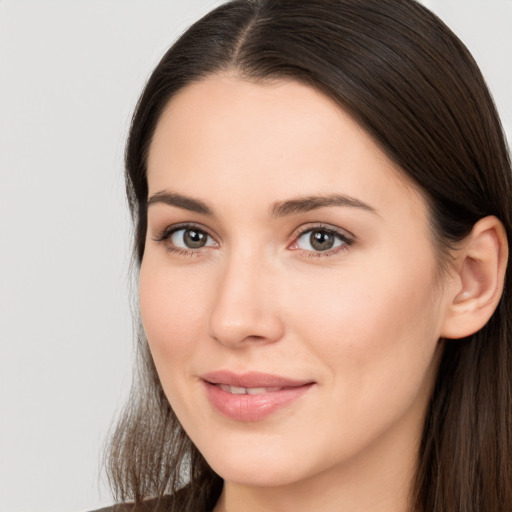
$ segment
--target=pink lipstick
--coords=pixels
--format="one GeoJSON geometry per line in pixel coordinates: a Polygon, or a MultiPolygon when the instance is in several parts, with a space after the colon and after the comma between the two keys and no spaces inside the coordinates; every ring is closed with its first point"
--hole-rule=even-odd
{"type": "Polygon", "coordinates": [[[204,383],[209,401],[218,412],[232,419],[240,421],[257,421],[265,418],[277,410],[289,404],[303,396],[315,383],[311,381],[299,381],[269,374],[253,372],[238,375],[228,371],[217,371],[202,375],[201,378],[204,383]]]}

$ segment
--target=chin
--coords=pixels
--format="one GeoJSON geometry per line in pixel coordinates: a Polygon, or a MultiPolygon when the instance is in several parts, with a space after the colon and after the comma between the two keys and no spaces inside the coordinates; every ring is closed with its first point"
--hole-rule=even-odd
{"type": "Polygon", "coordinates": [[[238,461],[238,464],[224,461],[211,465],[212,469],[225,481],[248,487],[277,487],[290,485],[302,479],[298,472],[292,472],[289,466],[282,466],[274,464],[270,461],[264,462],[260,459],[251,463],[238,461]]]}
{"type": "Polygon", "coordinates": [[[212,443],[211,439],[207,446],[203,445],[199,447],[201,452],[210,466],[223,480],[245,486],[268,487],[287,486],[309,477],[314,473],[316,464],[313,455],[289,445],[276,443],[262,436],[258,436],[243,443],[235,435],[224,443],[220,442],[212,443]],[[307,467],[302,463],[307,460],[307,467]]]}

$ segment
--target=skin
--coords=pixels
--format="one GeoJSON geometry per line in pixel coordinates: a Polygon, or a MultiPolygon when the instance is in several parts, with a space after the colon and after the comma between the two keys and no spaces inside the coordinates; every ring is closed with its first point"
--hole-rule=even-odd
{"type": "Polygon", "coordinates": [[[155,200],[148,208],[148,233],[140,274],[140,304],[143,324],[164,391],[186,432],[225,484],[216,511],[306,511],[397,512],[410,510],[409,495],[426,408],[430,397],[442,347],[439,340],[450,318],[452,301],[463,285],[457,272],[441,278],[424,198],[363,130],[331,100],[311,88],[292,81],[253,84],[229,74],[211,76],[185,88],[171,100],[160,119],[150,149],[148,163],[149,198],[163,192],[180,194],[208,204],[211,216],[155,200]],[[316,382],[304,396],[260,421],[240,422],[221,415],[208,401],[200,375],[222,368],[240,373],[257,371],[316,382]],[[325,197],[334,193],[346,195],[370,207],[330,205],[276,217],[270,213],[276,203],[313,195],[325,197]],[[308,244],[309,234],[299,234],[300,228],[323,229],[327,227],[352,240],[322,253],[308,244]],[[190,222],[209,233],[205,247],[187,250],[180,233],[161,241],[166,228],[190,222]]]}

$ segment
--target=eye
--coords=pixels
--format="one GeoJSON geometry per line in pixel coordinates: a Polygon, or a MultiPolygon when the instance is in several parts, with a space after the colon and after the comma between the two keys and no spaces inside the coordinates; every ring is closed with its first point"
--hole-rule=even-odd
{"type": "Polygon", "coordinates": [[[209,247],[217,245],[208,233],[192,226],[188,228],[184,228],[173,230],[167,238],[170,243],[175,247],[181,249],[199,249],[205,247],[209,247]]]}
{"type": "Polygon", "coordinates": [[[201,249],[211,247],[218,247],[218,243],[214,239],[206,230],[192,224],[180,224],[167,227],[158,235],[154,238],[155,242],[163,244],[167,251],[185,256],[197,256],[202,252],[201,249]]]}
{"type": "Polygon", "coordinates": [[[299,234],[290,249],[298,249],[318,253],[334,251],[339,248],[342,249],[345,245],[349,245],[354,241],[346,235],[333,229],[320,227],[308,229],[299,234]]]}

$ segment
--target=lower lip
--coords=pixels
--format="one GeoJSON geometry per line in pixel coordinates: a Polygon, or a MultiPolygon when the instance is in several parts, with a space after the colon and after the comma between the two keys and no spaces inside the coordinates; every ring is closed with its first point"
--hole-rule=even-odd
{"type": "Polygon", "coordinates": [[[216,410],[222,414],[234,420],[248,422],[261,420],[267,417],[276,411],[290,404],[304,395],[313,385],[313,383],[295,387],[283,388],[282,390],[254,395],[244,394],[234,394],[226,391],[217,386],[205,381],[204,380],[208,398],[216,410]]]}

